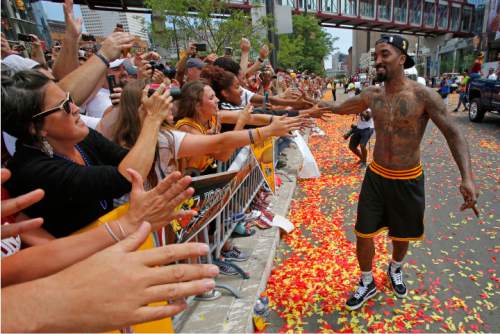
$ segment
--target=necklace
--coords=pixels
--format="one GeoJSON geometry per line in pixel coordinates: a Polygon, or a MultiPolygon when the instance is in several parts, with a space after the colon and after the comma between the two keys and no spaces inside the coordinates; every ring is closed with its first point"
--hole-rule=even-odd
{"type": "MultiPolygon", "coordinates": [[[[90,161],[88,157],[85,152],[82,150],[78,144],[74,146],[80,154],[84,161],[86,167],[87,166],[91,166],[90,161]]],[[[108,208],[108,204],[107,200],[99,200],[100,205],[103,210],[107,210],[108,208]]],[[[71,159],[70,158],[60,154],[54,153],[54,155],[56,155],[65,160],[70,161],[74,163],[77,163],[71,159]]]]}

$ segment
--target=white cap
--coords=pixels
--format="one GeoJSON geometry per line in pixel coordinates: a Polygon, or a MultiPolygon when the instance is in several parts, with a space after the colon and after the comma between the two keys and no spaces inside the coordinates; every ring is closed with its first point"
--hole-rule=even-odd
{"type": "Polygon", "coordinates": [[[6,65],[11,69],[16,72],[22,71],[25,70],[29,70],[38,65],[39,65],[39,63],[33,60],[28,58],[24,58],[18,55],[12,54],[2,60],[2,64],[6,65]]]}
{"type": "Polygon", "coordinates": [[[123,63],[125,59],[123,58],[119,58],[121,59],[117,59],[111,62],[110,61],[110,66],[108,67],[113,68],[114,68],[118,67],[123,64],[123,63]]]}

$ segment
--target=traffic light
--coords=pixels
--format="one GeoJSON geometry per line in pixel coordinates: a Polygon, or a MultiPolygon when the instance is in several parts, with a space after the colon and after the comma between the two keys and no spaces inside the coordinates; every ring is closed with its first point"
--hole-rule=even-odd
{"type": "Polygon", "coordinates": [[[23,0],[15,0],[16,7],[21,11],[25,11],[26,9],[25,4],[23,0]]]}

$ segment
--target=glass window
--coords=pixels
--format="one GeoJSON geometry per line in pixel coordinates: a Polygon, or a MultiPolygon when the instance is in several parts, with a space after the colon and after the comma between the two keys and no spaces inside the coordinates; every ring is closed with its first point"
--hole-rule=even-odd
{"type": "Polygon", "coordinates": [[[322,10],[325,12],[334,13],[338,13],[337,2],[337,0],[322,0],[322,10]]]}
{"type": "Polygon", "coordinates": [[[372,0],[360,0],[359,2],[360,12],[360,16],[368,18],[375,18],[375,8],[374,1],[372,0]]]}
{"type": "Polygon", "coordinates": [[[421,25],[422,13],[422,5],[421,0],[410,0],[409,5],[410,3],[409,10],[409,18],[410,24],[419,26],[421,25]]]}
{"type": "Polygon", "coordinates": [[[460,26],[460,14],[461,10],[459,6],[457,5],[453,5],[451,8],[451,15],[450,30],[453,31],[458,31],[460,26]]]}
{"type": "Polygon", "coordinates": [[[425,0],[424,3],[424,17],[423,15],[424,21],[424,25],[429,26],[434,26],[435,24],[435,4],[434,0],[425,0]]]}
{"type": "Polygon", "coordinates": [[[341,4],[342,14],[348,16],[357,16],[357,0],[341,0],[341,4]]]}
{"type": "Polygon", "coordinates": [[[379,0],[378,3],[378,19],[388,21],[392,20],[392,0],[379,0]]]}
{"type": "Polygon", "coordinates": [[[442,29],[447,29],[448,25],[448,7],[447,3],[440,2],[438,5],[438,27],[442,29]]]}
{"type": "Polygon", "coordinates": [[[395,0],[394,3],[394,18],[396,22],[402,23],[406,23],[407,19],[407,7],[408,5],[407,0],[395,0]]]}
{"type": "Polygon", "coordinates": [[[463,8],[462,17],[462,23],[461,30],[466,32],[470,31],[471,27],[472,15],[472,8],[468,6],[464,6],[463,8]]]}
{"type": "Polygon", "coordinates": [[[478,4],[480,5],[476,5],[474,10],[472,28],[472,32],[475,34],[479,34],[482,32],[484,16],[485,12],[485,4],[478,4]]]}

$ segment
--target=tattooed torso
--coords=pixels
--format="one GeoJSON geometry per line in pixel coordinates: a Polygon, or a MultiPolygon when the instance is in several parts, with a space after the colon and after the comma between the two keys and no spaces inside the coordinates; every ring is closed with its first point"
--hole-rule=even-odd
{"type": "Polygon", "coordinates": [[[420,161],[420,145],[429,117],[425,110],[426,101],[428,97],[427,88],[413,81],[406,80],[401,90],[394,94],[388,95],[383,87],[370,87],[366,92],[364,98],[372,111],[376,135],[376,141],[374,151],[374,160],[382,166],[390,169],[399,170],[409,169],[416,166],[420,161]]]}

